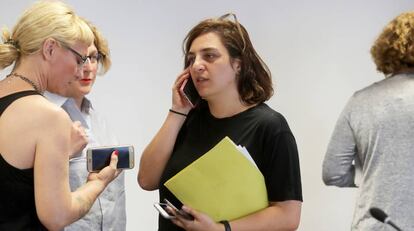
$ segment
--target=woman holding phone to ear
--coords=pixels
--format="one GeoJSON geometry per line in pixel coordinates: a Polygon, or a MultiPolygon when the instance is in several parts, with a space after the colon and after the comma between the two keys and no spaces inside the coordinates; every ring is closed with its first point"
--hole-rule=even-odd
{"type": "Polygon", "coordinates": [[[0,230],[60,230],[65,226],[77,220],[87,213],[98,196],[119,173],[116,168],[117,156],[113,153],[110,165],[97,173],[88,175],[87,183],[72,193],[69,186],[69,158],[75,143],[86,143],[82,136],[71,136],[73,127],[70,118],[61,108],[55,106],[41,95],[46,90],[60,94],[66,91],[69,83],[77,77],[82,77],[88,48],[93,41],[94,36],[89,26],[64,3],[57,1],[39,1],[27,9],[14,27],[11,34],[5,29],[1,36],[3,41],[0,45],[0,69],[15,64],[7,79],[0,80],[0,230]]]}
{"type": "Polygon", "coordinates": [[[298,155],[295,140],[284,117],[264,103],[273,93],[270,71],[255,51],[246,31],[233,14],[228,14],[216,19],[207,19],[196,25],[187,35],[184,41],[185,69],[174,82],[172,106],[162,127],[144,151],[141,158],[138,181],[141,187],[147,190],[159,190],[160,200],[167,199],[177,206],[181,202],[162,184],[209,150],[223,138],[228,135],[235,143],[246,147],[265,178],[269,202],[268,207],[245,217],[231,221],[214,222],[210,217],[186,206],[182,208],[194,217],[194,220],[187,220],[179,216],[171,222],[159,217],[159,231],[188,230],[207,230],[211,231],[246,230],[296,230],[299,224],[302,196],[298,155]],[[180,89],[184,81],[191,77],[202,100],[193,110],[180,89]],[[234,16],[234,22],[227,16],[234,16]]]}

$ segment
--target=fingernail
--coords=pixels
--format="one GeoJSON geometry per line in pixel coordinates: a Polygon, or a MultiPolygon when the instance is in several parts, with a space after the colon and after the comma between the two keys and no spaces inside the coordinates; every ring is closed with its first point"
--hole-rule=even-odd
{"type": "Polygon", "coordinates": [[[115,150],[114,153],[117,157],[119,155],[119,151],[117,150],[115,150]]]}

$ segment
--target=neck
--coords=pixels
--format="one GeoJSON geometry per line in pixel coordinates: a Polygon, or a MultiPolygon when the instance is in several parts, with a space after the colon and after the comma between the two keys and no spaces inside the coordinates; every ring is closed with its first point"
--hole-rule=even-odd
{"type": "Polygon", "coordinates": [[[40,73],[42,73],[41,69],[41,65],[37,60],[36,58],[29,56],[25,57],[22,57],[17,66],[13,69],[12,73],[14,73],[24,77],[31,81],[38,89],[42,94],[46,89],[47,87],[47,82],[45,76],[40,73]]]}
{"type": "Polygon", "coordinates": [[[392,77],[399,74],[414,74],[414,68],[406,68],[402,69],[390,75],[390,77],[392,77]]]}
{"type": "Polygon", "coordinates": [[[233,116],[242,112],[256,105],[257,104],[249,105],[243,104],[243,102],[238,98],[236,99],[230,100],[212,101],[208,101],[208,104],[210,112],[215,118],[224,118],[233,116]]]}
{"type": "Polygon", "coordinates": [[[75,98],[76,97],[73,98],[75,102],[77,107],[78,107],[79,110],[81,110],[81,108],[83,101],[84,97],[77,97],[75,98]]]}
{"type": "Polygon", "coordinates": [[[205,100],[207,100],[210,112],[215,118],[223,118],[230,117],[246,110],[255,105],[247,105],[242,102],[239,94],[234,82],[234,85],[228,86],[226,90],[219,91],[214,94],[209,95],[205,100]]]}

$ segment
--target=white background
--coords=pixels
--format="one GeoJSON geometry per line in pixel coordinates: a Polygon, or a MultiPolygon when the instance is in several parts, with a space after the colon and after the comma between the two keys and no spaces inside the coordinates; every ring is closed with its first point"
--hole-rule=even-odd
{"type": "MultiPolygon", "coordinates": [[[[156,0],[120,0],[116,1],[80,0],[71,0],[67,3],[74,7],[77,13],[87,18],[99,27],[109,42],[112,54],[113,67],[106,75],[98,79],[91,97],[95,106],[106,118],[121,142],[135,145],[137,163],[135,169],[126,171],[127,217],[127,230],[157,230],[157,213],[151,204],[158,200],[158,191],[149,192],[142,190],[136,182],[139,160],[143,149],[160,127],[171,104],[171,86],[183,65],[182,41],[188,31],[202,19],[219,16],[227,12],[235,12],[241,23],[247,28],[255,48],[272,71],[276,95],[267,103],[286,117],[296,138],[299,149],[304,200],[299,230],[338,231],[350,229],[356,193],[356,189],[342,189],[324,186],[321,177],[321,167],[326,147],[338,115],[353,92],[383,78],[376,70],[369,53],[371,45],[384,26],[399,13],[414,9],[413,0],[313,0],[234,1],[216,0],[205,1],[187,0],[166,1],[156,0]]],[[[33,0],[0,0],[0,26],[13,27],[18,17],[33,0]]],[[[10,70],[2,70],[0,74],[2,79],[10,70]]]]}

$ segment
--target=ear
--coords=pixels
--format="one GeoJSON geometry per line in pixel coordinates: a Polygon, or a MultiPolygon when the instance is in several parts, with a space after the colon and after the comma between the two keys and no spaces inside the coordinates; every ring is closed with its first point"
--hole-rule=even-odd
{"type": "Polygon", "coordinates": [[[45,60],[51,60],[53,56],[56,51],[56,49],[58,46],[58,44],[56,40],[52,38],[49,38],[45,40],[42,47],[42,56],[43,56],[45,60]]]}
{"type": "Polygon", "coordinates": [[[240,73],[241,69],[241,60],[237,58],[233,60],[232,65],[233,69],[237,72],[235,73],[240,73]]]}

